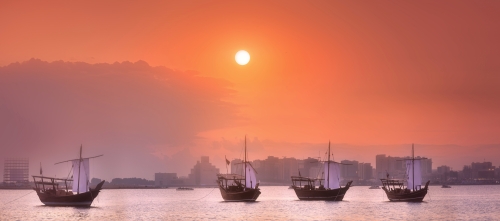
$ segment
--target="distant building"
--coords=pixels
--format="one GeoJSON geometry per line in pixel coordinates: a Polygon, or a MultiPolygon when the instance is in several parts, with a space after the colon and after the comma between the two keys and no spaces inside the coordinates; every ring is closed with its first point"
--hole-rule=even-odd
{"type": "Polygon", "coordinates": [[[218,168],[217,168],[209,162],[209,157],[207,156],[202,156],[200,161],[197,162],[191,170],[191,172],[188,176],[188,184],[193,185],[216,185],[216,174],[220,173],[218,168]]]}
{"type": "Polygon", "coordinates": [[[299,163],[299,169],[301,174],[300,175],[304,177],[308,177],[313,178],[322,177],[322,174],[319,172],[323,172],[323,164],[317,159],[309,157],[309,158],[302,160],[299,163]]]}
{"type": "Polygon", "coordinates": [[[476,162],[478,163],[473,162],[471,165],[470,170],[471,168],[471,175],[472,179],[494,179],[495,177],[495,166],[493,166],[491,162],[481,162],[483,163],[476,162]]]}
{"type": "MultiPolygon", "coordinates": [[[[235,159],[230,162],[230,164],[231,168],[230,173],[234,174],[238,174],[242,175],[244,171],[243,171],[244,166],[241,159],[235,159]]],[[[257,167],[257,165],[253,165],[254,167],[257,167]]],[[[254,168],[256,169],[258,168],[254,168]]]]}
{"type": "Polygon", "coordinates": [[[25,158],[7,158],[4,162],[4,167],[3,182],[7,185],[28,185],[29,183],[29,159],[25,158]]]}
{"type": "MultiPolygon", "coordinates": [[[[410,157],[395,157],[387,156],[384,154],[376,155],[376,176],[378,179],[382,178],[386,178],[387,174],[389,174],[390,178],[403,179],[406,173],[406,166],[405,159],[410,157]]],[[[431,177],[432,171],[432,159],[417,156],[419,157],[414,157],[421,160],[421,170],[423,179],[427,179],[431,177]]]]}
{"type": "Polygon", "coordinates": [[[369,180],[373,178],[373,168],[371,165],[371,163],[359,163],[358,166],[358,176],[360,180],[369,180]]]}
{"type": "Polygon", "coordinates": [[[442,174],[449,173],[451,169],[449,166],[442,165],[442,166],[437,167],[437,172],[438,174],[442,174]]]}
{"type": "Polygon", "coordinates": [[[179,179],[176,173],[155,173],[155,186],[158,187],[166,187],[173,186],[177,185],[182,184],[179,179]]]}
{"type": "Polygon", "coordinates": [[[339,176],[345,180],[358,180],[359,178],[358,173],[359,165],[358,161],[352,160],[354,161],[346,160],[342,160],[341,163],[342,163],[340,166],[341,171],[341,175],[339,176]]]}

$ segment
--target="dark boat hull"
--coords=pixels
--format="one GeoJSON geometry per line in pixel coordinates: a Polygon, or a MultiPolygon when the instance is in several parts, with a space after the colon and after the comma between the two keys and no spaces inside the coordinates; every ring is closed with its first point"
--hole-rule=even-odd
{"type": "Polygon", "coordinates": [[[422,202],[427,193],[427,188],[419,190],[409,193],[397,193],[393,191],[389,191],[384,187],[382,188],[386,193],[389,200],[392,201],[399,202],[397,201],[404,202],[422,202]]]}
{"type": "Polygon", "coordinates": [[[251,201],[249,202],[256,201],[256,200],[260,194],[261,194],[260,189],[251,189],[249,188],[243,191],[236,191],[238,192],[233,191],[229,191],[220,186],[219,187],[222,198],[226,201],[232,202],[251,201]]]}
{"type": "Polygon", "coordinates": [[[313,200],[334,201],[342,201],[347,191],[350,187],[352,181],[351,181],[344,187],[336,189],[324,190],[314,189],[316,190],[308,190],[295,187],[294,190],[297,196],[300,200],[313,200]]]}
{"type": "Polygon", "coordinates": [[[51,206],[65,206],[86,207],[90,207],[93,201],[98,195],[105,181],[103,181],[97,185],[95,189],[92,189],[88,192],[83,193],[74,195],[69,195],[65,196],[49,194],[40,192],[39,190],[35,189],[40,200],[44,205],[51,206]]]}

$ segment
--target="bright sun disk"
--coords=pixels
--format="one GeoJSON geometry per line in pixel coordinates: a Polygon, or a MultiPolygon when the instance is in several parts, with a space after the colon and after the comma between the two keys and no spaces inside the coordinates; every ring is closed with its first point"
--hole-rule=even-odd
{"type": "Polygon", "coordinates": [[[240,65],[245,65],[249,62],[250,58],[250,56],[248,52],[244,50],[241,50],[236,53],[235,58],[236,62],[240,65]]]}

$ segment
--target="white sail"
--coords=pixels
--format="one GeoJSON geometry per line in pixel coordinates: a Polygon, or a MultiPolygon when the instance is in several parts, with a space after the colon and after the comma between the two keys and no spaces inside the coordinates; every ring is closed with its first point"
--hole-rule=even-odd
{"type": "Polygon", "coordinates": [[[336,189],[340,188],[340,168],[338,163],[327,163],[327,161],[324,165],[325,183],[325,188],[330,189],[336,189]],[[329,164],[329,169],[328,167],[329,164]]]}
{"type": "Polygon", "coordinates": [[[407,180],[408,186],[407,184],[407,189],[420,189],[422,184],[421,168],[420,164],[420,160],[414,160],[412,165],[412,160],[406,160],[407,176],[408,174],[407,180]],[[413,168],[414,165],[414,170],[413,168]]]}
{"type": "Polygon", "coordinates": [[[72,161],[73,167],[73,182],[72,191],[75,193],[80,192],[78,193],[88,192],[89,188],[89,159],[87,158],[82,160],[79,166],[79,164],[80,160],[74,160],[72,161]],[[79,184],[78,186],[78,182],[79,180],[79,184]]]}
{"type": "Polygon", "coordinates": [[[246,182],[245,184],[247,188],[255,188],[255,187],[257,183],[256,175],[256,171],[253,168],[249,163],[247,163],[246,168],[246,182]]]}

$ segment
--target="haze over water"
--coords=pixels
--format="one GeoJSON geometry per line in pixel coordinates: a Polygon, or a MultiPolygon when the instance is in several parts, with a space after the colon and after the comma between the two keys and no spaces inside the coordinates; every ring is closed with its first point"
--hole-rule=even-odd
{"type": "Polygon", "coordinates": [[[193,191],[177,191],[173,189],[127,190],[103,190],[90,208],[56,207],[46,207],[40,202],[33,190],[0,190],[0,220],[383,220],[391,219],[400,220],[493,220],[500,218],[500,205],[497,200],[500,196],[500,186],[454,186],[449,189],[443,189],[438,186],[430,186],[429,192],[423,203],[389,202],[382,189],[369,189],[365,186],[357,186],[351,187],[343,201],[339,202],[311,201],[299,201],[296,197],[294,191],[284,186],[263,186],[261,195],[256,203],[235,202],[223,202],[218,189],[208,188],[198,188],[193,191]],[[4,204],[29,192],[33,193],[11,203],[4,204]]]}

